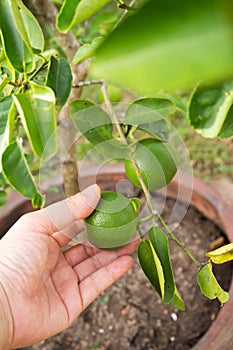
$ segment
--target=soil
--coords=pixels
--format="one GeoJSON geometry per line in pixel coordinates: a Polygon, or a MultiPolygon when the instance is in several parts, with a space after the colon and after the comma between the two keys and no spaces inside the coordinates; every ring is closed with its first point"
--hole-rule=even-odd
{"type": "MultiPolygon", "coordinates": [[[[210,326],[215,319],[221,307],[218,301],[205,298],[200,292],[196,279],[196,267],[176,244],[170,241],[171,255],[176,283],[185,303],[187,309],[183,312],[162,304],[160,299],[144,275],[137,260],[136,253],[134,267],[116,283],[98,297],[68,329],[53,337],[31,347],[24,348],[24,350],[62,350],[67,349],[72,350],[86,350],[90,349],[109,350],[127,349],[138,350],[182,350],[191,349],[210,326]]],[[[186,209],[185,204],[179,203],[176,207],[176,213],[173,217],[173,225],[178,227],[173,231],[179,238],[192,252],[199,261],[205,261],[204,253],[217,245],[220,239],[221,244],[226,242],[224,235],[218,227],[204,217],[193,207],[189,207],[185,216],[181,222],[175,222],[186,209]]],[[[222,287],[227,290],[231,279],[232,269],[232,263],[227,263],[215,268],[216,276],[222,287]]],[[[168,220],[174,207],[174,201],[169,199],[165,203],[164,209],[162,214],[164,219],[168,220]]],[[[164,200],[157,196],[152,200],[156,203],[164,200]]]]}

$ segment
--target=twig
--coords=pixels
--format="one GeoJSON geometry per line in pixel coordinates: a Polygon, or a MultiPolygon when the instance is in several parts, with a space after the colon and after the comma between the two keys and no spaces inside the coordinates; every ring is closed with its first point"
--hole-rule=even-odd
{"type": "Polygon", "coordinates": [[[127,14],[128,12],[130,12],[128,11],[133,9],[134,11],[134,9],[133,5],[134,6],[137,0],[132,0],[128,6],[127,6],[123,3],[121,2],[123,1],[117,1],[120,5],[119,7],[123,9],[124,9],[124,11],[115,24],[113,30],[117,27],[127,14]],[[122,7],[123,6],[125,7],[122,7]]]}
{"type": "Polygon", "coordinates": [[[139,225],[142,225],[146,222],[152,219],[153,217],[153,215],[151,214],[139,220],[139,225]]]}
{"type": "Polygon", "coordinates": [[[93,80],[81,81],[77,83],[75,83],[71,86],[74,88],[81,88],[85,86],[88,86],[100,84],[102,85],[104,82],[104,80],[102,79],[98,80],[93,80]]]}
{"type": "Polygon", "coordinates": [[[105,104],[111,118],[114,124],[115,124],[121,140],[124,144],[128,145],[127,139],[126,139],[118,121],[118,119],[112,107],[112,106],[107,90],[107,80],[105,79],[103,83],[101,88],[105,104]]]}

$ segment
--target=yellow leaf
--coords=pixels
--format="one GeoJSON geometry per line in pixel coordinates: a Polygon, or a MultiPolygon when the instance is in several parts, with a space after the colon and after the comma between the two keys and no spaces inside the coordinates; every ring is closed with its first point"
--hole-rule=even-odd
{"type": "Polygon", "coordinates": [[[165,281],[164,277],[163,268],[157,254],[156,253],[152,244],[150,240],[149,242],[151,249],[152,254],[154,259],[155,264],[157,268],[158,273],[158,277],[161,291],[161,295],[163,301],[164,299],[164,287],[165,281]]]}
{"type": "Polygon", "coordinates": [[[206,253],[206,256],[210,258],[213,263],[217,264],[221,264],[233,260],[233,243],[229,243],[229,244],[223,246],[215,250],[206,253]]]}

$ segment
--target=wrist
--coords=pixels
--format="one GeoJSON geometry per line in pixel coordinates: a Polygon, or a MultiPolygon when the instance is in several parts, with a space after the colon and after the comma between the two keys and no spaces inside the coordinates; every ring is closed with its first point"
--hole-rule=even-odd
{"type": "Polygon", "coordinates": [[[13,332],[13,325],[10,308],[9,302],[7,296],[7,295],[3,286],[0,281],[0,318],[1,322],[0,333],[0,348],[1,350],[5,350],[9,349],[13,332]]]}

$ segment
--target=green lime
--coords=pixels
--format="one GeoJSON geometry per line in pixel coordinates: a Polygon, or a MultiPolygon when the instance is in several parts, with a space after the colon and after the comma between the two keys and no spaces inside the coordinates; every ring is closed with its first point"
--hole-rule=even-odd
{"type": "MultiPolygon", "coordinates": [[[[134,155],[136,163],[142,178],[146,186],[150,190],[156,190],[161,188],[167,185],[175,175],[177,171],[177,167],[174,155],[172,150],[168,143],[163,142],[159,140],[151,138],[147,138],[142,140],[137,143],[134,155]]],[[[125,161],[125,170],[128,177],[135,186],[142,188],[140,183],[133,163],[131,159],[128,157],[125,161]]]]}
{"type": "Polygon", "coordinates": [[[136,198],[129,199],[120,193],[109,191],[102,192],[100,200],[96,208],[91,215],[87,217],[84,221],[88,241],[96,247],[106,249],[117,248],[126,244],[132,239],[136,230],[138,220],[138,216],[137,212],[140,206],[140,200],[136,198]]]}

